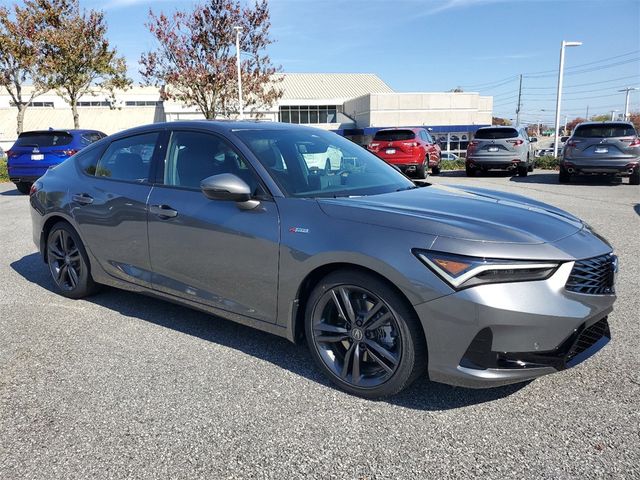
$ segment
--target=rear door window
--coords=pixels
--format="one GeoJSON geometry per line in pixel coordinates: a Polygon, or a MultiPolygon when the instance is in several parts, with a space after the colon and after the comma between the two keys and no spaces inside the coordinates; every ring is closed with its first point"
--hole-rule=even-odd
{"type": "Polygon", "coordinates": [[[518,137],[518,131],[514,128],[494,128],[488,129],[480,129],[476,132],[475,137],[477,139],[487,139],[491,140],[496,139],[501,139],[514,138],[518,137]]]}
{"type": "Polygon", "coordinates": [[[410,130],[388,130],[384,131],[379,131],[375,134],[374,139],[376,141],[400,141],[411,140],[415,139],[415,133],[410,130]]]}
{"type": "Polygon", "coordinates": [[[81,141],[82,145],[86,146],[99,140],[103,138],[104,138],[104,136],[97,132],[88,132],[90,133],[85,133],[81,135],[81,141]]]}
{"type": "Polygon", "coordinates": [[[159,134],[158,132],[154,132],[120,139],[111,143],[100,159],[96,167],[95,176],[142,183],[148,179],[151,162],[156,147],[159,134]]]}
{"type": "Polygon", "coordinates": [[[41,148],[63,146],[70,144],[73,139],[72,135],[66,132],[51,131],[49,132],[25,132],[19,135],[19,136],[15,143],[13,148],[22,147],[34,147],[41,148]]]}
{"type": "Polygon", "coordinates": [[[635,136],[636,132],[633,126],[626,124],[605,124],[601,125],[583,125],[577,127],[573,135],[574,137],[585,138],[597,138],[618,137],[635,136]]]}

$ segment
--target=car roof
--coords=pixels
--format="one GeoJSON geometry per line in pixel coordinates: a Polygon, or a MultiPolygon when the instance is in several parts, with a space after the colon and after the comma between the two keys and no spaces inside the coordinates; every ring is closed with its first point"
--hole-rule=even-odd
{"type": "Polygon", "coordinates": [[[384,128],[377,131],[376,133],[381,132],[392,131],[403,130],[407,130],[415,132],[422,130],[426,130],[426,127],[393,127],[389,128],[384,128]]]}
{"type": "Polygon", "coordinates": [[[28,134],[33,134],[54,133],[65,133],[69,134],[78,133],[104,133],[98,130],[84,129],[47,129],[45,130],[38,130],[24,131],[19,135],[28,134]]]}
{"type": "Polygon", "coordinates": [[[499,129],[497,128],[511,128],[517,130],[518,128],[518,127],[510,125],[506,125],[502,126],[498,125],[494,125],[492,126],[481,127],[477,130],[499,129]]]}
{"type": "Polygon", "coordinates": [[[614,121],[608,120],[606,121],[589,121],[580,123],[579,126],[595,126],[611,124],[618,124],[616,125],[622,124],[627,125],[632,127],[634,126],[631,122],[625,121],[614,121]]]}

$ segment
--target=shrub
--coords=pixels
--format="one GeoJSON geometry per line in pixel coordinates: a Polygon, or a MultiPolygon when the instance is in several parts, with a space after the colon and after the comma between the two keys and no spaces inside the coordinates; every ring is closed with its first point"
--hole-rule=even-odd
{"type": "Polygon", "coordinates": [[[535,160],[535,167],[538,168],[548,170],[557,170],[559,167],[559,162],[557,158],[552,156],[541,156],[535,160]]]}
{"type": "Polygon", "coordinates": [[[442,170],[455,170],[464,169],[465,167],[465,160],[460,158],[461,159],[453,160],[442,160],[440,164],[441,171],[442,170]]]}
{"type": "Polygon", "coordinates": [[[7,160],[6,156],[2,155],[4,156],[0,156],[0,182],[4,182],[9,181],[7,166],[7,160]]]}

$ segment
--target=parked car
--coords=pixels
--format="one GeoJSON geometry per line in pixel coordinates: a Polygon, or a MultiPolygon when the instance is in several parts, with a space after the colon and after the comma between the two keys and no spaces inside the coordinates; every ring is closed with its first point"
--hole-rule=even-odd
{"type": "Polygon", "coordinates": [[[459,156],[453,153],[447,152],[441,152],[441,160],[445,160],[452,161],[459,160],[460,158],[459,156]]]}
{"type": "Polygon", "coordinates": [[[640,139],[632,123],[606,121],[608,122],[587,122],[579,124],[566,144],[560,164],[559,180],[562,184],[569,182],[572,176],[583,174],[602,174],[614,176],[628,176],[630,185],[640,185],[640,139]]]}
{"type": "Polygon", "coordinates": [[[375,135],[372,142],[367,147],[371,152],[389,164],[395,165],[408,175],[414,175],[418,178],[426,178],[428,174],[428,168],[431,168],[433,174],[440,174],[441,149],[426,128],[395,128],[378,130],[375,135]]]}
{"type": "Polygon", "coordinates": [[[8,157],[8,171],[10,179],[21,193],[27,194],[33,182],[45,173],[47,169],[60,163],[88,145],[106,136],[104,133],[94,130],[54,130],[50,129],[42,131],[31,131],[21,133],[11,149],[6,152],[8,157]]]}
{"type": "Polygon", "coordinates": [[[476,131],[473,139],[467,147],[466,166],[466,176],[473,176],[480,172],[484,173],[492,169],[510,170],[518,173],[519,176],[527,176],[528,172],[533,171],[534,160],[532,157],[530,139],[525,129],[517,127],[494,126],[481,128],[476,131]]]}
{"type": "Polygon", "coordinates": [[[370,152],[333,133],[299,125],[255,122],[175,122],[135,128],[103,139],[50,170],[34,184],[30,196],[33,236],[59,293],[73,299],[93,294],[99,284],[150,294],[297,341],[306,340],[316,364],[342,389],[368,398],[397,393],[427,371],[432,380],[466,387],[489,387],[524,381],[571,367],[593,354],[610,339],[607,317],[614,302],[614,274],[618,265],[610,245],[579,219],[555,207],[514,194],[469,187],[418,186],[370,152]],[[319,154],[334,149],[342,155],[340,171],[310,170],[299,146],[319,154]]]}

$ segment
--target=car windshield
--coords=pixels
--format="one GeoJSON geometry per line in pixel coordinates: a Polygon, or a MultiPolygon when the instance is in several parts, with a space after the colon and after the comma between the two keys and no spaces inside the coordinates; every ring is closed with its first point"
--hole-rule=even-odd
{"type": "Polygon", "coordinates": [[[633,126],[624,123],[621,124],[584,125],[578,126],[573,135],[574,137],[587,138],[620,137],[631,136],[635,136],[636,132],[633,126]]]}
{"type": "Polygon", "coordinates": [[[27,132],[20,134],[14,145],[14,148],[19,147],[40,147],[38,148],[46,147],[63,146],[71,143],[73,138],[68,132],[62,132],[51,131],[49,132],[27,132]]]}
{"type": "Polygon", "coordinates": [[[513,128],[489,128],[485,129],[480,129],[476,132],[475,137],[477,139],[499,139],[514,138],[518,136],[517,130],[513,128]]]}
{"type": "Polygon", "coordinates": [[[410,130],[383,130],[377,132],[374,137],[374,141],[400,141],[411,140],[415,138],[415,133],[410,130]]]}
{"type": "Polygon", "coordinates": [[[363,148],[336,134],[319,130],[293,129],[244,129],[234,131],[251,150],[267,170],[286,195],[294,197],[334,197],[371,195],[416,188],[414,184],[398,171],[363,148]]]}

